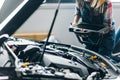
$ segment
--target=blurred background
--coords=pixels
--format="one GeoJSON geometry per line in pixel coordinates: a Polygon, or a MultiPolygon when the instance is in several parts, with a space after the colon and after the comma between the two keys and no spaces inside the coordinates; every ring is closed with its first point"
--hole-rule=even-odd
{"type": "MultiPolygon", "coordinates": [[[[41,40],[45,39],[50,28],[55,12],[58,5],[58,0],[46,0],[46,2],[42,4],[30,18],[22,25],[20,29],[18,29],[16,33],[12,36],[27,38],[31,38],[34,39],[41,40]]],[[[53,30],[51,35],[61,43],[69,44],[78,46],[82,46],[81,45],[78,41],[76,37],[73,33],[69,32],[68,27],[69,27],[71,22],[73,21],[74,13],[75,4],[75,0],[62,0],[60,6],[58,14],[54,25],[53,30]]],[[[0,6],[0,23],[2,23],[2,22],[23,0],[0,0],[1,5],[0,6]]],[[[115,22],[115,28],[116,30],[119,26],[120,28],[120,0],[111,0],[113,4],[113,18],[115,22]]]]}

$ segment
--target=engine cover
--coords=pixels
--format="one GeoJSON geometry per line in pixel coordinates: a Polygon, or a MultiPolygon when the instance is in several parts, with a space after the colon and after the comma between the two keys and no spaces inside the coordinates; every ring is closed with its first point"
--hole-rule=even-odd
{"type": "Polygon", "coordinates": [[[86,67],[82,65],[77,62],[64,58],[60,56],[52,55],[48,54],[44,54],[43,61],[45,65],[46,66],[51,67],[55,67],[60,68],[69,69],[75,72],[80,74],[81,77],[86,76],[84,75],[88,76],[89,75],[88,71],[86,67]]]}

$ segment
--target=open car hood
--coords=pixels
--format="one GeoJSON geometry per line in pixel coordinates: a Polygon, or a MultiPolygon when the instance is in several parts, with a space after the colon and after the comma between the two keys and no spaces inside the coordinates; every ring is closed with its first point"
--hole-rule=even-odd
{"type": "MultiPolygon", "coordinates": [[[[14,33],[15,33],[18,28],[28,19],[37,8],[41,5],[44,0],[16,0],[18,1],[14,0],[5,0],[5,1],[1,9],[2,13],[1,11],[2,15],[1,13],[0,17],[3,16],[0,21],[1,21],[0,28],[0,35],[6,34],[10,36],[14,33]],[[13,5],[11,8],[11,6],[14,2],[15,4],[14,8],[13,5]],[[8,10],[9,9],[12,8],[10,12],[10,10],[8,10]],[[8,11],[7,13],[7,9],[8,11]]],[[[4,40],[1,40],[0,44],[1,44],[7,39],[2,39],[4,40]]]]}

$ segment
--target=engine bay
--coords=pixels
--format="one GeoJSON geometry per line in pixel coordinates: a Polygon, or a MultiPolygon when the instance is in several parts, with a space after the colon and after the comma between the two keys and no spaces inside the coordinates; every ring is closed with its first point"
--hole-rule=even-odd
{"type": "Polygon", "coordinates": [[[44,57],[41,57],[43,49],[44,43],[44,41],[35,41],[23,39],[15,38],[13,38],[13,37],[9,39],[4,43],[7,49],[8,50],[10,51],[12,55],[16,56],[17,60],[16,59],[17,63],[14,65],[17,66],[15,70],[16,70],[17,76],[23,79],[35,79],[41,78],[45,79],[50,78],[53,80],[55,79],[55,80],[59,79],[66,80],[104,80],[116,79],[119,75],[119,70],[117,66],[113,64],[113,62],[106,58],[96,53],[85,49],[80,47],[78,47],[71,45],[57,43],[53,43],[51,42],[47,44],[45,52],[43,56],[44,57]]]}

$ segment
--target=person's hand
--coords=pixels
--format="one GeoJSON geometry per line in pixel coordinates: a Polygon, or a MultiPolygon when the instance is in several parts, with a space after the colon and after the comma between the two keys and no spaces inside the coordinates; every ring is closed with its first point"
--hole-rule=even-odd
{"type": "Polygon", "coordinates": [[[81,27],[80,32],[86,32],[86,30],[82,28],[81,27]]]}
{"type": "Polygon", "coordinates": [[[85,32],[86,30],[82,28],[79,28],[77,23],[69,23],[71,24],[71,28],[73,28],[73,27],[77,29],[75,30],[79,30],[81,32],[85,32]]]}
{"type": "Polygon", "coordinates": [[[78,24],[76,23],[72,23],[70,24],[74,27],[77,27],[78,24]]]}

